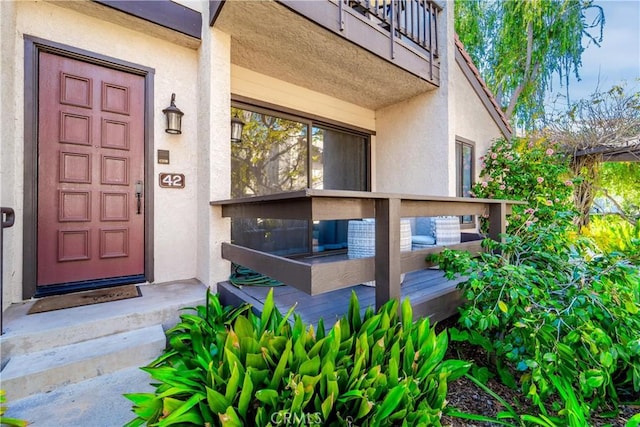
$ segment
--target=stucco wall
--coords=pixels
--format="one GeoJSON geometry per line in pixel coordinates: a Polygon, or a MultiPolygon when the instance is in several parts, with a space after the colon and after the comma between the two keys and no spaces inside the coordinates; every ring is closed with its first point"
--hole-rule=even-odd
{"type": "Polygon", "coordinates": [[[5,229],[3,233],[3,309],[12,301],[20,297],[21,288],[16,287],[21,273],[22,255],[22,217],[20,213],[23,192],[22,183],[22,175],[18,175],[20,159],[22,153],[15,143],[21,136],[21,129],[17,127],[21,110],[16,110],[15,105],[21,97],[16,86],[16,65],[15,61],[16,53],[13,34],[15,33],[15,14],[16,4],[12,2],[0,2],[0,63],[0,99],[4,100],[0,104],[0,163],[0,206],[13,208],[17,210],[16,224],[11,228],[5,229]]]}
{"type": "MultiPolygon", "coordinates": [[[[199,89],[199,133],[197,166],[201,179],[198,186],[198,197],[197,276],[200,280],[214,288],[216,283],[227,279],[230,271],[229,263],[221,258],[221,243],[230,240],[230,220],[221,216],[221,208],[208,205],[211,200],[226,199],[230,197],[230,84],[230,37],[226,34],[204,25],[200,52],[200,62],[198,83],[199,89]]],[[[202,18],[206,20],[206,11],[202,18]]]]}
{"type": "Polygon", "coordinates": [[[238,95],[259,100],[280,106],[319,116],[362,128],[372,130],[376,130],[375,112],[371,110],[310,90],[234,65],[231,65],[231,89],[232,95],[238,95]]]}
{"type": "Polygon", "coordinates": [[[452,131],[452,112],[449,111],[453,84],[448,74],[452,64],[453,52],[452,3],[444,2],[442,14],[445,18],[438,29],[441,57],[441,86],[433,91],[383,109],[376,111],[377,133],[375,152],[376,162],[376,191],[428,195],[455,195],[455,138],[452,131]]]}
{"type": "Polygon", "coordinates": [[[493,140],[502,137],[500,130],[470,84],[460,68],[457,64],[453,69],[453,77],[457,83],[455,87],[454,105],[455,119],[455,132],[456,136],[462,137],[475,143],[475,169],[477,178],[480,171],[481,162],[479,158],[485,155],[493,140]]]}
{"type": "Polygon", "coordinates": [[[5,303],[22,300],[22,237],[23,191],[24,67],[24,34],[71,46],[154,69],[154,99],[151,111],[153,118],[153,141],[154,163],[149,166],[153,169],[154,181],[145,184],[155,186],[154,211],[155,234],[154,239],[155,281],[159,282],[196,277],[198,226],[197,208],[199,180],[209,181],[209,176],[199,177],[198,172],[198,146],[207,143],[199,139],[198,114],[200,89],[196,79],[199,73],[197,51],[129,29],[47,2],[2,2],[2,55],[3,107],[1,124],[2,144],[2,203],[16,208],[18,222],[5,243],[5,253],[11,253],[5,259],[5,303]],[[161,111],[169,105],[171,93],[176,93],[176,105],[184,111],[182,135],[170,135],[164,132],[164,116],[161,111]],[[181,190],[159,188],[157,178],[160,172],[185,173],[186,187],[181,190]],[[157,149],[170,150],[171,165],[158,165],[155,161],[157,149]],[[15,24],[12,29],[11,20],[15,15],[15,24]]]}

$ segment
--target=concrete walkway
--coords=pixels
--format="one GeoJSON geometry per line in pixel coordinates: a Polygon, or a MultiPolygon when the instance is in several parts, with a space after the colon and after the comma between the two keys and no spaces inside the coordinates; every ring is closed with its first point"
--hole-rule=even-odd
{"type": "Polygon", "coordinates": [[[121,395],[126,393],[153,392],[154,388],[149,384],[151,380],[147,373],[137,368],[130,368],[100,376],[74,384],[60,387],[48,393],[41,393],[15,401],[5,402],[9,409],[5,416],[26,420],[34,427],[59,427],[63,426],[86,427],[120,427],[132,420],[135,416],[131,409],[132,403],[121,395]]]}

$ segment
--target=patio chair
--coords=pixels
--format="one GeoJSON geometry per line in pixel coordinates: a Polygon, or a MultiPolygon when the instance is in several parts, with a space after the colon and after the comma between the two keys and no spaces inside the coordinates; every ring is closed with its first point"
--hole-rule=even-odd
{"type": "Polygon", "coordinates": [[[461,233],[459,216],[440,216],[438,217],[419,217],[414,220],[414,229],[412,233],[412,250],[430,248],[438,246],[447,246],[461,243],[461,233]]]}
{"type": "MultiPolygon", "coordinates": [[[[348,258],[361,258],[375,256],[375,219],[363,219],[361,220],[350,220],[348,223],[348,258]]],[[[410,251],[412,247],[411,239],[411,224],[409,219],[402,219],[400,224],[401,228],[401,232],[400,251],[410,251]]],[[[375,281],[361,283],[366,286],[375,286],[375,281]]],[[[404,272],[401,276],[401,281],[404,281],[404,272]]]]}

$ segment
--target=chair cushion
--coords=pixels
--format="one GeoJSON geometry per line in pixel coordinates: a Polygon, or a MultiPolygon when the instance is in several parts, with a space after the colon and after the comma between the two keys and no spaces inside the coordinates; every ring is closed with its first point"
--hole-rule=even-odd
{"type": "Polygon", "coordinates": [[[448,216],[446,217],[438,217],[434,218],[435,238],[438,246],[443,246],[455,244],[459,244],[461,242],[460,221],[458,216],[448,216]]]}
{"type": "Polygon", "coordinates": [[[433,221],[434,218],[430,217],[417,217],[415,220],[415,230],[414,234],[420,235],[434,236],[433,221]]]}
{"type": "Polygon", "coordinates": [[[433,236],[425,235],[415,235],[413,236],[412,237],[412,244],[414,245],[418,245],[422,246],[426,245],[430,245],[432,246],[436,244],[436,240],[433,236]]]}
{"type": "Polygon", "coordinates": [[[479,240],[483,240],[485,237],[477,233],[472,233],[462,232],[461,235],[461,242],[466,242],[479,240]]]}

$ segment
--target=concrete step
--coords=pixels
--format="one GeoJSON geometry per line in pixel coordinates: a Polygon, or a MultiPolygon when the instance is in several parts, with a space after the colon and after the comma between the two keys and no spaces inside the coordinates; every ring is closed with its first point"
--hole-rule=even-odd
{"type": "Polygon", "coordinates": [[[16,356],[50,349],[55,346],[63,346],[133,330],[161,324],[166,330],[176,324],[179,319],[180,309],[205,304],[206,286],[194,279],[162,284],[139,285],[142,297],[28,315],[28,310],[34,302],[30,301],[10,306],[4,313],[4,334],[0,337],[1,359],[1,366],[5,365],[10,359],[16,356]]]}
{"type": "Polygon", "coordinates": [[[1,372],[2,386],[6,391],[8,400],[17,400],[37,393],[48,392],[65,385],[74,383],[128,368],[143,366],[159,356],[165,347],[165,334],[161,325],[152,326],[52,348],[12,357],[1,372]]]}
{"type": "Polygon", "coordinates": [[[152,393],[156,389],[149,384],[153,381],[147,373],[137,368],[129,368],[73,384],[66,385],[47,393],[40,393],[18,400],[10,400],[6,403],[7,411],[5,416],[28,421],[30,426],[39,427],[59,427],[63,426],[84,427],[121,427],[133,419],[135,415],[132,411],[132,403],[122,395],[128,393],[152,393]]]}

